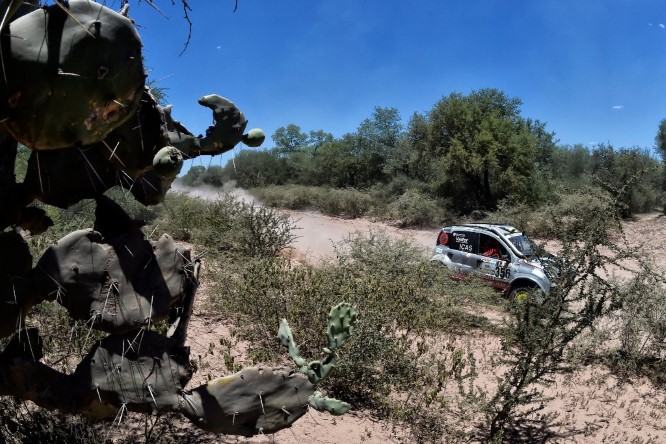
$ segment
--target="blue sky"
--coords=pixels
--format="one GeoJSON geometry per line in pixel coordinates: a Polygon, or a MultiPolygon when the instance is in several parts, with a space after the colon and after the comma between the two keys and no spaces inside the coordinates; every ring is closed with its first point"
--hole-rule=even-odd
{"type": "MultiPolygon", "coordinates": [[[[493,87],[522,100],[522,116],[542,120],[562,144],[587,144],[610,143],[617,147],[652,147],[659,122],[666,117],[666,2],[653,0],[473,0],[463,1],[427,0],[238,0],[238,10],[234,12],[234,0],[191,0],[193,28],[189,46],[180,57],[188,32],[179,0],[153,0],[168,19],[144,2],[130,1],[130,15],[136,20],[145,47],[144,54],[151,78],[167,89],[168,101],[174,105],[173,115],[195,133],[203,132],[211,122],[210,112],[197,104],[197,97],[215,92],[234,101],[249,119],[249,127],[262,127],[268,135],[265,147],[273,145],[270,135],[278,128],[294,122],[305,131],[322,129],[338,136],[354,131],[362,120],[370,116],[375,106],[398,108],[405,122],[413,112],[427,112],[442,96],[493,87]]],[[[230,154],[213,159],[211,163],[224,165],[230,154]]],[[[209,158],[194,163],[208,165],[209,158]]]]}

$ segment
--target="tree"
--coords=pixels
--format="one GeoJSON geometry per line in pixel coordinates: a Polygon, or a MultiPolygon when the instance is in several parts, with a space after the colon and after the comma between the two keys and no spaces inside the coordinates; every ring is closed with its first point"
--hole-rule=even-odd
{"type": "Polygon", "coordinates": [[[267,151],[261,150],[241,150],[233,160],[228,161],[223,170],[223,175],[226,180],[236,180],[238,186],[243,188],[260,187],[272,185],[281,185],[287,183],[290,176],[288,168],[289,163],[287,158],[278,154],[277,150],[271,150],[267,151]]]}
{"type": "Polygon", "coordinates": [[[364,158],[369,170],[373,170],[368,177],[370,184],[383,181],[399,172],[403,172],[407,169],[406,160],[400,156],[400,143],[403,137],[403,128],[399,111],[395,108],[375,107],[372,116],[364,120],[359,126],[356,132],[357,141],[359,148],[359,155],[364,158]]]}
{"type": "Polygon", "coordinates": [[[272,138],[276,145],[276,150],[281,154],[287,154],[299,151],[300,150],[307,146],[308,136],[302,132],[300,127],[294,124],[290,124],[285,127],[278,127],[272,136],[272,138]]]}
{"type": "Polygon", "coordinates": [[[651,210],[659,199],[654,190],[659,188],[658,182],[662,182],[657,176],[659,164],[648,152],[635,147],[616,149],[610,145],[601,144],[592,151],[590,172],[597,184],[615,198],[621,217],[628,217],[633,214],[651,210]]]}
{"type": "MultiPolygon", "coordinates": [[[[666,119],[663,119],[659,125],[657,134],[655,138],[656,147],[661,156],[662,162],[662,169],[663,177],[661,187],[662,193],[666,193],[666,119]]],[[[664,201],[664,205],[663,210],[666,214],[666,201],[664,201]]]]}
{"type": "Polygon", "coordinates": [[[197,166],[193,166],[188,170],[186,174],[181,177],[181,181],[186,185],[191,186],[196,186],[201,185],[202,181],[202,177],[206,170],[206,167],[198,165],[197,166]]]}
{"type": "Polygon", "coordinates": [[[325,143],[329,143],[334,140],[334,136],[330,133],[328,133],[322,130],[311,130],[309,133],[308,145],[313,151],[313,155],[316,155],[316,150],[320,147],[325,143]]]}
{"type": "Polygon", "coordinates": [[[477,208],[493,209],[499,199],[510,196],[523,200],[533,199],[529,192],[540,140],[532,130],[534,125],[520,116],[521,101],[517,98],[510,98],[497,89],[482,89],[465,96],[459,93],[453,93],[437,102],[427,116],[428,128],[427,145],[420,137],[417,152],[421,152],[420,157],[431,162],[438,194],[451,198],[459,210],[467,211],[477,208]]]}

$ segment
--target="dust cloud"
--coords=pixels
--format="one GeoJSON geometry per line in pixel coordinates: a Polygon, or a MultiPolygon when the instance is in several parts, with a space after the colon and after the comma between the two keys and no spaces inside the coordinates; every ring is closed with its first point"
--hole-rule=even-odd
{"type": "MultiPolygon", "coordinates": [[[[364,219],[346,219],[328,216],[312,211],[276,210],[281,214],[288,215],[295,227],[293,234],[297,237],[292,244],[291,258],[297,261],[302,262],[318,263],[327,258],[335,258],[335,246],[355,233],[367,234],[371,232],[378,233],[383,233],[394,239],[404,238],[423,248],[424,254],[429,254],[434,244],[436,235],[438,230],[411,230],[399,229],[380,222],[374,222],[364,219]]],[[[206,185],[194,187],[189,187],[176,180],[171,187],[174,191],[189,194],[187,195],[213,201],[219,199],[222,194],[229,193],[243,200],[256,206],[261,206],[260,201],[246,190],[236,187],[235,181],[226,182],[221,189],[212,187],[206,185]]]]}
{"type": "Polygon", "coordinates": [[[220,199],[220,196],[224,194],[230,194],[247,203],[255,205],[261,205],[258,199],[247,191],[236,187],[236,181],[229,181],[224,184],[222,188],[217,188],[207,185],[203,185],[192,187],[184,184],[179,180],[177,180],[172,183],[171,189],[173,191],[186,194],[190,196],[212,201],[220,199]]]}

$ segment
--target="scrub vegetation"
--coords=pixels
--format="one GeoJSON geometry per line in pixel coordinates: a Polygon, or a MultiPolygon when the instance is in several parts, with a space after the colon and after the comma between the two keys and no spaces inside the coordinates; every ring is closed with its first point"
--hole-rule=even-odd
{"type": "MultiPolygon", "coordinates": [[[[255,194],[263,205],[254,205],[227,193],[212,201],[167,192],[185,157],[222,154],[241,142],[256,149],[265,139],[261,129],[244,130],[248,120],[232,102],[217,95],[203,96],[198,102],[213,111],[214,125],[197,138],[171,117],[171,108],[146,90],[139,40],[129,19],[92,2],[70,0],[39,9],[38,2],[0,2],[7,17],[28,6],[12,23],[13,52],[6,60],[14,86],[2,92],[12,112],[5,118],[0,167],[3,315],[0,361],[0,434],[3,442],[213,442],[218,432],[251,436],[288,428],[311,407],[338,414],[354,407],[390,425],[396,438],[406,442],[542,442],[589,434],[568,426],[548,409],[558,383],[591,366],[601,367],[628,385],[642,377],[663,394],[666,381],[666,290],[662,271],[624,231],[623,224],[635,215],[664,207],[665,163],[639,147],[561,146],[543,122],[520,115],[521,101],[493,88],[445,95],[428,112],[412,114],[405,125],[397,108],[378,108],[353,131],[338,138],[323,130],[304,131],[294,123],[278,129],[272,136],[274,148],[239,151],[226,167],[193,167],[180,179],[188,186],[220,186],[231,181],[255,194]],[[307,209],[348,219],[366,217],[402,227],[432,227],[455,221],[492,221],[512,224],[559,249],[560,272],[556,287],[546,296],[534,293],[509,301],[476,279],[458,280],[411,243],[377,231],[355,234],[335,246],[335,255],[318,264],[294,260],[290,252],[298,234],[285,209],[307,209]],[[117,21],[130,43],[115,37],[110,47],[135,51],[116,68],[127,76],[125,85],[104,66],[94,66],[93,75],[71,76],[92,84],[87,91],[68,83],[46,60],[43,72],[27,66],[20,44],[38,37],[44,13],[56,24],[40,31],[49,36],[82,26],[77,14],[98,31],[117,21]],[[206,374],[202,385],[192,389],[184,387],[196,371],[204,375],[210,356],[191,356],[185,339],[193,314],[229,327],[232,340],[220,334],[207,353],[224,362],[228,375],[206,374]],[[77,106],[62,106],[34,86],[44,78],[60,80],[64,98],[88,97],[106,105],[84,120],[77,106]],[[205,304],[192,311],[201,268],[205,269],[205,304]],[[32,117],[45,106],[53,106],[39,130],[32,117]],[[114,131],[119,128],[134,134],[133,142],[114,131]],[[242,357],[233,347],[243,342],[242,357]]],[[[659,124],[656,149],[666,158],[666,122],[659,124]]],[[[657,423],[645,442],[665,437],[665,428],[657,423]]],[[[663,401],[649,413],[657,421],[665,414],[663,401]]]]}
{"type": "MultiPolygon", "coordinates": [[[[616,147],[603,143],[592,147],[559,145],[555,135],[539,120],[520,116],[520,99],[509,97],[497,89],[482,89],[468,94],[452,93],[436,102],[429,112],[412,114],[405,125],[398,109],[377,107],[370,117],[361,122],[356,131],[337,138],[323,130],[305,132],[295,123],[280,128],[271,136],[275,147],[264,150],[241,150],[224,166],[193,166],[181,179],[186,185],[195,186],[202,184],[217,186],[232,180],[240,187],[251,190],[265,205],[293,209],[312,209],[327,214],[350,218],[369,217],[387,220],[401,226],[439,226],[463,217],[476,220],[486,219],[505,209],[516,208],[518,213],[568,212],[570,207],[592,196],[612,201],[620,217],[625,218],[662,207],[663,164],[650,149],[635,147],[616,147]]],[[[665,139],[660,128],[656,137],[657,147],[661,147],[665,139]]]]}

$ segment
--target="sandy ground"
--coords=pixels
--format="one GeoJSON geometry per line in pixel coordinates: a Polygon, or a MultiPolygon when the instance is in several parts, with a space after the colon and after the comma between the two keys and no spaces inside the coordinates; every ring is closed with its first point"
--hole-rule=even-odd
{"type": "MultiPolygon", "coordinates": [[[[666,392],[653,386],[648,380],[621,381],[604,368],[596,366],[585,366],[569,374],[559,375],[545,393],[552,398],[540,413],[552,437],[547,442],[580,443],[625,443],[666,443],[666,392]]],[[[389,424],[372,418],[365,412],[353,411],[341,418],[311,411],[291,428],[270,436],[259,436],[250,439],[224,436],[217,437],[213,442],[226,443],[269,443],[290,444],[313,443],[370,443],[411,442],[402,435],[392,430],[389,424]]],[[[402,230],[382,224],[360,219],[350,220],[324,216],[309,212],[289,212],[290,217],[300,229],[295,233],[299,236],[294,245],[294,259],[316,262],[323,257],[334,255],[333,245],[354,232],[380,231],[395,237],[408,238],[428,252],[433,246],[437,230],[402,230]]],[[[209,378],[229,374],[220,357],[219,338],[224,337],[233,342],[225,320],[212,317],[202,308],[211,289],[205,284],[205,274],[191,325],[189,344],[192,349],[192,358],[200,360],[200,368],[190,386],[195,386],[209,378]]],[[[655,261],[666,262],[661,253],[666,245],[666,219],[656,214],[647,214],[625,223],[626,236],[642,243],[647,253],[653,255],[655,261]]],[[[475,348],[482,354],[493,354],[488,351],[498,350],[497,339],[482,336],[473,339],[475,348]]],[[[243,363],[243,355],[247,345],[234,343],[231,350],[238,363],[243,363]]],[[[491,385],[495,375],[487,374],[491,385]]],[[[210,442],[210,436],[202,437],[202,441],[210,442]]],[[[210,193],[205,192],[203,197],[214,198],[210,193]]]]}

